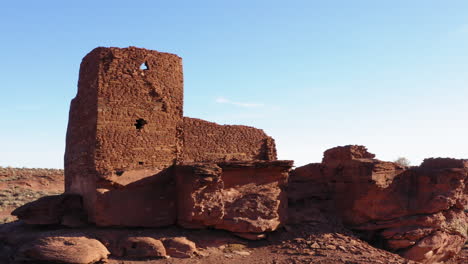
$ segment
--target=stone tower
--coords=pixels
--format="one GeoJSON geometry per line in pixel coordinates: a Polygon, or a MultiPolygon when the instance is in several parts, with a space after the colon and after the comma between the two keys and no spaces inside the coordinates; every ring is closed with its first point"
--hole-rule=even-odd
{"type": "MultiPolygon", "coordinates": [[[[182,120],[183,106],[183,84],[182,59],[177,55],[131,47],[126,49],[114,48],[96,48],[85,57],[81,63],[77,97],[72,100],[70,111],[65,158],[66,180],[66,192],[80,193],[84,197],[95,198],[96,189],[109,189],[109,185],[114,185],[120,181],[127,182],[153,175],[174,164],[177,157],[177,124],[182,120]],[[132,171],[131,175],[124,175],[128,171],[132,171]]],[[[85,203],[90,204],[95,199],[85,199],[85,203]]]]}

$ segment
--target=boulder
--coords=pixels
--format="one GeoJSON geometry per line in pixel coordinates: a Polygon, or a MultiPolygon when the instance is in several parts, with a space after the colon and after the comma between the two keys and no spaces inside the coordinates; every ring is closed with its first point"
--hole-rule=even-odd
{"type": "Polygon", "coordinates": [[[193,242],[184,237],[175,237],[173,238],[168,238],[163,240],[163,243],[166,249],[167,254],[172,257],[179,258],[190,258],[194,256],[194,255],[197,251],[196,244],[193,242]]]}
{"type": "MultiPolygon", "coordinates": [[[[286,220],[287,203],[284,188],[287,181],[288,173],[292,165],[292,161],[270,161],[232,162],[204,163],[185,163],[177,166],[176,171],[178,202],[178,224],[187,228],[195,228],[212,227],[238,233],[262,233],[275,230],[286,220]]],[[[245,237],[254,237],[246,235],[245,237]]]]}
{"type": "Polygon", "coordinates": [[[414,246],[409,247],[409,249],[404,251],[402,255],[403,257],[417,261],[425,263],[439,263],[444,262],[448,260],[457,254],[461,249],[464,244],[466,239],[461,236],[442,231],[437,231],[427,236],[416,242],[412,240],[412,243],[415,243],[414,246]]]}
{"type": "Polygon", "coordinates": [[[16,261],[21,261],[21,263],[42,263],[40,262],[79,264],[101,263],[107,260],[108,255],[110,254],[106,247],[97,240],[84,237],[44,237],[35,240],[21,247],[15,258],[16,261]]]}
{"type": "Polygon", "coordinates": [[[137,259],[148,258],[162,258],[167,256],[165,247],[161,241],[150,237],[125,237],[119,241],[118,252],[112,254],[117,256],[137,259]]]}

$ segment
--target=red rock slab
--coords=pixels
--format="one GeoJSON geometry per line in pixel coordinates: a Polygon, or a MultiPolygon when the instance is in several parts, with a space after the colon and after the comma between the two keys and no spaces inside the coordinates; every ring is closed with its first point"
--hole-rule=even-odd
{"type": "Polygon", "coordinates": [[[261,233],[275,230],[286,220],[287,200],[284,190],[289,170],[292,165],[291,161],[256,161],[252,162],[191,163],[178,165],[176,169],[178,201],[178,224],[184,227],[191,228],[213,227],[239,233],[261,233]]]}

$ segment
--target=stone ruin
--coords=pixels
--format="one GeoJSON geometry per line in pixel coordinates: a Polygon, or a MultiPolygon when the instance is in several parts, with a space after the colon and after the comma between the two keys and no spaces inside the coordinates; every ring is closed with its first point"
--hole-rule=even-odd
{"type": "Polygon", "coordinates": [[[138,48],[97,48],[86,55],[81,64],[77,96],[72,100],[66,142],[65,165],[66,193],[78,194],[83,198],[85,210],[89,221],[99,226],[119,226],[156,227],[177,224],[186,227],[199,227],[210,226],[239,233],[259,233],[275,230],[286,217],[284,187],[293,161],[277,161],[274,140],[261,130],[245,126],[219,125],[198,119],[183,116],[183,86],[182,59],[176,55],[138,48]]]}
{"type": "Polygon", "coordinates": [[[420,166],[407,167],[391,162],[380,161],[363,146],[351,145],[326,150],[321,163],[314,163],[291,170],[293,162],[277,160],[274,140],[261,130],[250,127],[222,125],[183,116],[183,83],[181,57],[171,54],[131,47],[127,48],[96,48],[86,56],[81,64],[77,95],[71,104],[65,159],[65,176],[66,194],[58,196],[45,197],[17,209],[12,213],[28,224],[59,224],[71,227],[78,227],[91,223],[100,226],[157,227],[177,224],[186,228],[213,228],[227,230],[243,238],[258,239],[286,224],[293,225],[330,223],[331,216],[373,244],[409,259],[426,263],[436,263],[447,260],[457,254],[467,240],[468,222],[468,160],[441,158],[426,159],[420,166]]]}

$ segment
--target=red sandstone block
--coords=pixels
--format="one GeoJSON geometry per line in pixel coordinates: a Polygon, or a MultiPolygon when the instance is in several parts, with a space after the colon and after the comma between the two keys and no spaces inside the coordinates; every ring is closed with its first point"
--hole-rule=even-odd
{"type": "Polygon", "coordinates": [[[284,191],[289,171],[292,165],[292,161],[255,161],[252,162],[189,163],[176,166],[178,205],[178,224],[184,227],[191,228],[212,227],[240,233],[261,233],[275,230],[286,220],[287,206],[287,198],[284,191]]]}

